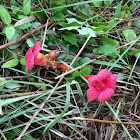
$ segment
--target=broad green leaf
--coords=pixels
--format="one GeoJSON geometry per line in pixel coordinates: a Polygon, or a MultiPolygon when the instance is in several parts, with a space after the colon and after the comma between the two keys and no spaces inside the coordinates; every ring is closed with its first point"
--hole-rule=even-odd
{"type": "Polygon", "coordinates": [[[13,67],[18,65],[18,60],[16,59],[12,59],[8,61],[1,66],[1,68],[6,68],[13,67]]]}
{"type": "Polygon", "coordinates": [[[111,1],[104,1],[104,3],[106,6],[110,6],[112,4],[113,0],[109,0],[111,1]]]}
{"type": "Polygon", "coordinates": [[[118,3],[115,11],[115,17],[118,18],[120,17],[121,13],[121,7],[122,1],[118,3]]]}
{"type": "Polygon", "coordinates": [[[22,30],[25,29],[29,28],[32,24],[29,22],[27,23],[25,23],[21,25],[15,27],[22,30]]]}
{"type": "Polygon", "coordinates": [[[12,55],[14,59],[18,59],[18,56],[17,55],[13,53],[12,55]]]}
{"type": "Polygon", "coordinates": [[[14,35],[15,33],[15,28],[11,26],[7,26],[9,27],[6,27],[5,33],[7,38],[8,38],[9,41],[14,35]]]}
{"type": "Polygon", "coordinates": [[[78,30],[79,34],[84,35],[88,35],[89,36],[90,35],[92,37],[96,37],[94,30],[91,29],[87,27],[82,27],[81,29],[77,29],[77,32],[78,30]]]}
{"type": "Polygon", "coordinates": [[[5,86],[6,88],[10,89],[14,89],[18,90],[20,88],[20,84],[11,82],[7,82],[5,86]]]}
{"type": "Polygon", "coordinates": [[[140,17],[134,24],[137,28],[140,28],[140,17]]]}
{"type": "Polygon", "coordinates": [[[91,74],[92,69],[88,68],[85,68],[80,71],[81,75],[86,76],[91,74]]]}
{"type": "Polygon", "coordinates": [[[62,34],[62,37],[67,41],[72,44],[76,46],[78,46],[77,42],[77,38],[74,33],[67,32],[66,34],[62,34]]]}
{"type": "Polygon", "coordinates": [[[57,13],[56,11],[52,17],[53,20],[56,21],[64,21],[65,20],[65,16],[64,15],[61,11],[57,11],[57,13]]]}
{"type": "MultiPolygon", "coordinates": [[[[97,60],[96,60],[91,63],[103,65],[111,66],[115,63],[103,61],[97,60]]],[[[118,64],[114,64],[116,65],[113,67],[117,67],[119,68],[126,69],[124,67],[118,64]]]]}
{"type": "Polygon", "coordinates": [[[84,57],[81,61],[83,64],[91,60],[90,58],[86,57],[84,57]]]}
{"type": "Polygon", "coordinates": [[[31,0],[24,0],[23,4],[23,8],[24,12],[23,11],[24,15],[28,15],[30,13],[31,5],[31,0]]]}
{"type": "Polygon", "coordinates": [[[25,58],[22,57],[20,60],[21,65],[25,66],[26,65],[26,61],[25,58]]]}
{"type": "Polygon", "coordinates": [[[11,6],[12,12],[12,13],[16,15],[17,14],[19,13],[20,9],[19,7],[15,6],[11,6]]]}
{"type": "Polygon", "coordinates": [[[118,52],[115,47],[115,46],[110,43],[103,43],[97,50],[99,54],[108,53],[118,53],[118,52]]]}
{"type": "Polygon", "coordinates": [[[0,90],[1,92],[3,88],[7,82],[5,78],[1,77],[0,78],[0,90]]]}
{"type": "Polygon", "coordinates": [[[75,22],[79,24],[80,25],[84,23],[85,22],[78,21],[77,19],[73,18],[66,18],[66,19],[68,23],[69,24],[75,22]]]}
{"type": "Polygon", "coordinates": [[[125,29],[127,30],[123,30],[122,32],[125,37],[128,42],[129,40],[129,42],[134,40],[138,38],[137,37],[134,31],[130,29],[125,29]]]}
{"type": "Polygon", "coordinates": [[[35,22],[33,23],[32,24],[31,28],[36,28],[42,25],[41,24],[40,22],[35,22]]]}
{"type": "Polygon", "coordinates": [[[9,25],[11,22],[11,17],[7,10],[2,6],[0,6],[0,16],[3,22],[7,25],[9,25]]]}
{"type": "Polygon", "coordinates": [[[18,19],[23,19],[28,17],[29,16],[23,15],[18,15],[18,19]]]}
{"type": "Polygon", "coordinates": [[[82,74],[80,72],[76,71],[73,73],[73,77],[80,76],[82,74]]]}
{"type": "Polygon", "coordinates": [[[99,7],[103,6],[102,5],[102,1],[97,1],[99,2],[93,2],[94,6],[99,7]]]}
{"type": "Polygon", "coordinates": [[[79,26],[70,26],[72,27],[61,28],[58,30],[78,30],[79,26]]]}
{"type": "Polygon", "coordinates": [[[26,41],[29,47],[33,47],[33,46],[35,43],[33,39],[34,38],[28,38],[26,41]]]}
{"type": "Polygon", "coordinates": [[[132,3],[134,4],[131,4],[129,9],[132,10],[133,10],[136,5],[136,3],[132,3]]]}
{"type": "MultiPolygon", "coordinates": [[[[8,42],[12,41],[22,36],[23,34],[24,33],[20,30],[16,29],[15,34],[9,41],[8,39],[8,42]]],[[[15,49],[21,45],[23,43],[21,41],[17,43],[8,47],[11,49],[15,49]]]]}

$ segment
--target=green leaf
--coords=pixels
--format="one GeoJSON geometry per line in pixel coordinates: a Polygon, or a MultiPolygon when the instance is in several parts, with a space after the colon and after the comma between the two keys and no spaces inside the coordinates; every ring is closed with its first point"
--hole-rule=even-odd
{"type": "Polygon", "coordinates": [[[81,29],[77,29],[77,32],[78,30],[79,34],[84,35],[90,35],[92,37],[96,37],[94,30],[91,29],[87,27],[82,27],[81,29]]]}
{"type": "Polygon", "coordinates": [[[30,13],[31,5],[31,0],[24,0],[23,4],[23,8],[24,12],[23,11],[24,15],[28,15],[30,13]]]}
{"type": "Polygon", "coordinates": [[[11,26],[7,26],[5,32],[6,36],[8,39],[9,40],[14,36],[15,32],[15,28],[11,26]]]}
{"type": "Polygon", "coordinates": [[[34,38],[28,38],[26,41],[29,47],[33,47],[33,46],[35,43],[33,39],[34,38]]]}
{"type": "Polygon", "coordinates": [[[16,59],[12,59],[8,61],[1,66],[1,68],[6,68],[13,67],[17,65],[18,65],[18,60],[16,59]]]}
{"type": "Polygon", "coordinates": [[[74,33],[68,32],[66,34],[62,34],[62,37],[67,41],[72,44],[76,46],[78,46],[77,42],[77,38],[74,33]]]}
{"type": "Polygon", "coordinates": [[[82,74],[80,72],[76,71],[73,73],[73,77],[80,76],[82,74]]]}
{"type": "Polygon", "coordinates": [[[11,82],[7,82],[5,86],[6,88],[10,89],[14,89],[18,90],[20,88],[20,84],[11,82]]]}
{"type": "Polygon", "coordinates": [[[81,25],[85,22],[78,21],[77,19],[73,18],[66,18],[66,19],[68,23],[69,24],[75,22],[79,24],[80,25],[81,25]]]}
{"type": "Polygon", "coordinates": [[[81,26],[70,26],[72,27],[61,28],[58,30],[79,30],[77,29],[81,26]]]}
{"type": "Polygon", "coordinates": [[[115,11],[115,17],[118,18],[120,17],[121,13],[121,7],[122,1],[118,3],[115,11]]]}
{"type": "Polygon", "coordinates": [[[88,68],[85,68],[80,71],[81,75],[86,76],[91,74],[92,69],[88,68]]]}
{"type": "Polygon", "coordinates": [[[137,28],[140,28],[140,17],[134,24],[137,28]]]}
{"type": "Polygon", "coordinates": [[[136,3],[132,3],[134,4],[131,4],[129,9],[132,10],[133,10],[136,5],[136,3]]]}
{"type": "Polygon", "coordinates": [[[57,13],[56,11],[52,17],[53,20],[56,21],[64,21],[65,20],[65,16],[64,15],[61,11],[57,11],[57,13]]]}
{"type": "Polygon", "coordinates": [[[128,42],[132,41],[136,39],[137,39],[137,37],[134,31],[130,29],[125,29],[127,30],[123,30],[122,32],[128,42]]]}
{"type": "Polygon", "coordinates": [[[15,27],[22,30],[25,29],[29,28],[32,24],[29,22],[27,23],[25,23],[21,25],[15,27]]]}
{"type": "MultiPolygon", "coordinates": [[[[9,41],[8,39],[8,42],[12,41],[22,36],[23,34],[24,33],[20,30],[16,29],[15,34],[9,41]]],[[[23,43],[21,41],[17,43],[8,47],[11,49],[15,49],[21,45],[23,43]]]]}
{"type": "Polygon", "coordinates": [[[115,46],[110,43],[106,43],[106,42],[102,44],[97,50],[99,54],[108,53],[118,53],[118,52],[115,47],[115,46]]]}
{"type": "Polygon", "coordinates": [[[113,0],[109,0],[111,1],[104,1],[104,3],[106,6],[110,6],[112,4],[113,0]]]}
{"type": "Polygon", "coordinates": [[[7,10],[2,6],[0,6],[0,16],[3,22],[7,25],[9,25],[11,22],[11,17],[7,10]]]}
{"type": "Polygon", "coordinates": [[[18,59],[18,56],[17,55],[13,53],[12,55],[14,59],[18,59]]]}
{"type": "Polygon", "coordinates": [[[97,1],[99,2],[93,2],[94,6],[99,7],[103,6],[102,5],[102,1],[97,1]]]}
{"type": "Polygon", "coordinates": [[[20,61],[21,65],[25,66],[26,65],[26,61],[25,58],[21,58],[20,61]]]}
{"type": "Polygon", "coordinates": [[[1,92],[3,88],[7,82],[5,78],[1,77],[0,78],[0,90],[1,92]]]}
{"type": "Polygon", "coordinates": [[[91,60],[90,58],[86,57],[84,57],[81,61],[83,64],[91,60]]]}
{"type": "Polygon", "coordinates": [[[17,14],[20,12],[20,8],[15,6],[11,6],[12,12],[12,13],[16,15],[17,14]]]}

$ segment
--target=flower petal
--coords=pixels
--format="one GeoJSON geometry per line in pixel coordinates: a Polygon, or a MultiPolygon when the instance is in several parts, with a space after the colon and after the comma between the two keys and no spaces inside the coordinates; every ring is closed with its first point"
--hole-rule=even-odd
{"type": "MultiPolygon", "coordinates": [[[[57,62],[51,58],[49,58],[50,61],[54,63],[55,66],[59,65],[58,64],[58,62],[57,62]]],[[[52,66],[49,62],[49,67],[53,67],[52,66]]]]}
{"type": "Polygon", "coordinates": [[[34,64],[34,56],[32,52],[32,48],[29,48],[27,52],[26,53],[25,57],[26,61],[25,71],[28,72],[28,68],[31,70],[33,68],[34,64]]]}
{"type": "Polygon", "coordinates": [[[43,59],[42,60],[38,59],[35,58],[34,61],[34,65],[45,66],[47,66],[47,61],[43,59]]]}
{"type": "Polygon", "coordinates": [[[111,75],[111,73],[107,70],[109,69],[102,69],[97,75],[97,80],[99,81],[103,81],[108,79],[111,75]]]}
{"type": "Polygon", "coordinates": [[[116,85],[117,75],[116,74],[112,74],[109,78],[108,83],[108,87],[111,89],[115,90],[116,89],[116,85]]]}
{"type": "Polygon", "coordinates": [[[99,92],[95,89],[88,89],[87,92],[87,98],[89,102],[94,100],[98,98],[99,94],[99,92]]]}
{"type": "Polygon", "coordinates": [[[84,78],[88,80],[92,75],[86,75],[88,76],[84,76],[84,78]]]}
{"type": "Polygon", "coordinates": [[[29,68],[27,64],[25,66],[25,70],[28,74],[28,68],[29,68]]]}
{"type": "Polygon", "coordinates": [[[111,88],[107,88],[99,94],[98,99],[101,103],[103,103],[112,97],[114,93],[114,90],[110,89],[111,88]]]}
{"type": "Polygon", "coordinates": [[[35,58],[41,49],[40,45],[42,45],[40,43],[42,42],[38,41],[34,44],[34,45],[32,49],[34,56],[35,58]]]}
{"type": "Polygon", "coordinates": [[[57,67],[58,68],[59,68],[63,71],[65,72],[68,68],[66,65],[62,64],[58,64],[57,67]]]}
{"type": "Polygon", "coordinates": [[[93,89],[92,88],[94,89],[98,83],[97,76],[98,75],[93,75],[88,79],[89,83],[89,88],[93,89]]]}

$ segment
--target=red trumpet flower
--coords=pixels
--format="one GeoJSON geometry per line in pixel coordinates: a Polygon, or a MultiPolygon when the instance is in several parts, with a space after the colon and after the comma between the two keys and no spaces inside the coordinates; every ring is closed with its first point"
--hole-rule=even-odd
{"type": "MultiPolygon", "coordinates": [[[[34,66],[35,65],[43,66],[47,66],[48,64],[49,67],[53,67],[52,66],[49,62],[49,66],[48,63],[48,61],[46,59],[45,55],[39,52],[41,49],[40,45],[41,46],[42,45],[40,41],[38,41],[34,44],[33,48],[29,48],[27,52],[26,53],[25,57],[26,61],[25,71],[28,73],[28,69],[31,70],[34,66]]],[[[55,65],[57,69],[58,68],[62,69],[62,71],[66,71],[68,67],[66,65],[62,64],[60,64],[52,59],[53,58],[49,58],[50,61],[54,63],[54,67],[55,65]]],[[[51,57],[55,55],[56,57],[56,52],[52,51],[51,56],[51,57]]]]}
{"type": "Polygon", "coordinates": [[[88,79],[89,83],[89,89],[87,91],[87,99],[90,101],[92,101],[98,98],[99,101],[103,103],[112,97],[114,93],[115,87],[116,89],[116,84],[117,76],[116,74],[112,74],[106,69],[104,69],[100,71],[97,75],[93,75],[88,79]]]}

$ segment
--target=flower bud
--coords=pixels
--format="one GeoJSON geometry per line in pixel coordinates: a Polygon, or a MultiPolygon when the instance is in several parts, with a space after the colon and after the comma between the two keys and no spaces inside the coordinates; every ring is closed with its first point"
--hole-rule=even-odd
{"type": "Polygon", "coordinates": [[[40,60],[45,59],[45,55],[39,52],[40,53],[38,53],[36,58],[40,60]]]}
{"type": "Polygon", "coordinates": [[[50,52],[49,55],[50,58],[55,58],[57,55],[55,50],[54,50],[50,52]]]}

